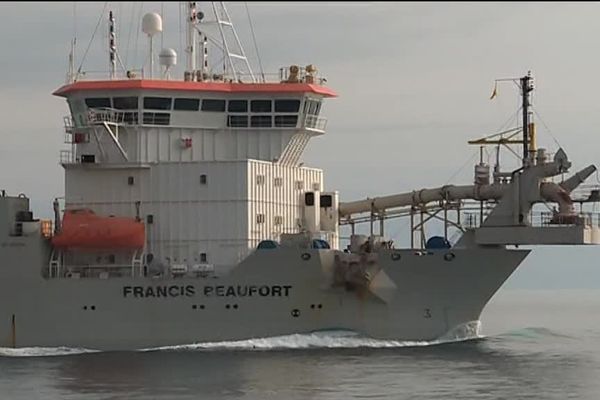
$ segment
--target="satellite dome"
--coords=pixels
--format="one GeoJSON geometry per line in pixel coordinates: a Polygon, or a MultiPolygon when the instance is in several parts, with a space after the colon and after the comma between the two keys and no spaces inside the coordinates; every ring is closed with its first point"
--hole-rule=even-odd
{"type": "Polygon", "coordinates": [[[176,65],[177,61],[177,54],[175,50],[171,48],[165,48],[160,51],[158,58],[159,56],[159,61],[160,65],[166,66],[168,67],[176,65]]]}
{"type": "Polygon", "coordinates": [[[146,35],[152,36],[157,33],[162,32],[162,20],[161,16],[157,13],[151,12],[153,13],[148,13],[143,16],[142,25],[142,30],[146,35]]]}

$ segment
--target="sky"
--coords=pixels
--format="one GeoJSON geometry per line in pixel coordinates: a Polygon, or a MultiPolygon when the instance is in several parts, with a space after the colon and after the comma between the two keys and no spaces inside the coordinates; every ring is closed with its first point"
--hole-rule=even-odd
{"type": "MultiPolygon", "coordinates": [[[[497,132],[505,125],[517,125],[518,90],[510,83],[499,85],[497,99],[489,100],[496,79],[519,77],[532,70],[536,88],[534,99],[540,146],[555,152],[558,143],[573,161],[573,172],[599,160],[600,92],[600,32],[598,3],[436,3],[250,2],[248,6],[264,71],[276,73],[281,66],[315,64],[340,97],[328,101],[322,111],[328,119],[327,134],[312,140],[304,157],[307,165],[324,168],[326,189],[339,190],[342,201],[450,184],[470,184],[477,148],[467,145],[467,141],[497,132]]],[[[62,119],[68,112],[65,101],[50,94],[64,83],[70,39],[77,33],[76,62],[79,66],[105,3],[4,3],[0,3],[0,51],[2,58],[0,81],[0,106],[5,120],[0,130],[3,140],[0,150],[0,187],[12,194],[25,193],[31,198],[34,211],[41,216],[51,216],[51,200],[64,192],[63,169],[58,165],[59,150],[65,148],[62,119]]],[[[537,248],[511,279],[508,287],[600,287],[600,266],[593,263],[600,255],[600,247],[537,248]]],[[[106,6],[116,12],[118,39],[123,57],[133,69],[142,63],[145,38],[139,31],[139,4],[110,2],[106,6]]],[[[163,12],[164,22],[163,45],[179,49],[180,41],[177,6],[172,3],[143,2],[143,11],[163,12]]],[[[82,69],[108,70],[104,20],[90,46],[82,69]]],[[[244,3],[230,3],[229,11],[256,71],[257,62],[244,3]]],[[[391,226],[387,232],[400,242],[404,228],[391,226]]]]}

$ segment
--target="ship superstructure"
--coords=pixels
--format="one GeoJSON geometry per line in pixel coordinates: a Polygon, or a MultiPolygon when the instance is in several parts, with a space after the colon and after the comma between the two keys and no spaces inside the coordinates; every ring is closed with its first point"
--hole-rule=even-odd
{"type": "MultiPolygon", "coordinates": [[[[139,268],[142,264],[142,255],[155,269],[172,268],[179,271],[211,265],[234,265],[242,260],[264,239],[278,240],[282,233],[297,233],[306,228],[317,233],[323,230],[323,238],[337,248],[337,193],[323,192],[322,170],[300,166],[300,158],[310,139],[325,133],[326,119],[320,116],[323,99],[336,96],[332,90],[324,86],[314,65],[283,67],[275,82],[257,81],[237,40],[239,52],[226,54],[225,68],[220,74],[208,73],[208,43],[203,28],[208,18],[191,3],[187,3],[189,18],[187,68],[180,80],[169,77],[169,70],[176,62],[176,52],[170,48],[160,52],[159,63],[163,71],[160,78],[150,62],[149,78],[136,76],[130,71],[124,72],[125,79],[120,79],[115,70],[111,70],[111,79],[102,81],[72,81],[54,93],[67,99],[71,115],[65,118],[67,141],[72,148],[61,153],[61,162],[65,169],[65,209],[85,208],[101,215],[127,216],[144,221],[146,228],[146,244],[142,254],[125,253],[117,265],[133,258],[139,268]],[[305,211],[303,194],[314,194],[316,204],[305,211]],[[324,217],[321,224],[320,198],[330,203],[323,207],[324,217]],[[200,54],[193,38],[203,39],[200,54]],[[235,62],[241,60],[244,68],[239,70],[235,62]]],[[[144,16],[143,27],[150,37],[163,28],[159,15],[151,13],[144,16]]],[[[72,251],[64,249],[54,255],[56,268],[69,268],[69,262],[77,262],[72,251]]],[[[89,257],[106,256],[87,252],[83,260],[86,265],[89,257]]],[[[234,29],[229,21],[219,21],[222,28],[234,29]]],[[[229,46],[223,36],[222,47],[229,46]]],[[[223,4],[220,12],[227,14],[223,4]]]]}
{"type": "Polygon", "coordinates": [[[120,66],[114,13],[108,13],[109,72],[104,80],[89,80],[71,64],[66,84],[53,93],[66,99],[71,114],[64,119],[68,149],[60,153],[65,173],[64,205],[56,199],[54,223],[33,218],[27,197],[0,195],[0,346],[68,346],[98,349],[132,349],[210,341],[242,339],[332,329],[350,329],[372,337],[411,340],[434,340],[478,320],[486,303],[530,252],[518,245],[600,243],[598,216],[576,210],[572,204],[599,201],[598,188],[577,198],[573,191],[597,169],[592,165],[562,180],[572,165],[562,148],[552,155],[538,147],[531,109],[532,76],[513,79],[521,90],[523,126],[472,142],[480,146],[521,146],[518,169],[502,170],[498,153],[493,170],[480,158],[472,185],[450,185],[355,201],[340,201],[338,192],[325,185],[322,170],[304,166],[300,159],[311,138],[325,134],[326,120],[321,114],[322,101],[336,96],[313,65],[283,67],[272,81],[251,68],[224,3],[212,3],[204,14],[194,2],[184,3],[187,28],[185,72],[176,77],[177,51],[168,48],[155,52],[154,36],[163,29],[160,14],[145,14],[141,26],[148,39],[148,63],[139,71],[120,66]],[[385,220],[402,216],[411,218],[411,247],[399,250],[385,236],[385,220]],[[436,219],[443,223],[443,236],[427,236],[425,226],[436,219]],[[341,225],[351,226],[350,244],[340,246],[341,225]],[[359,235],[354,226],[369,222],[369,235],[359,235]],[[456,243],[450,243],[450,230],[461,234],[456,243]],[[553,205],[540,215],[534,207],[553,205]],[[215,59],[209,49],[219,50],[215,59]]]}

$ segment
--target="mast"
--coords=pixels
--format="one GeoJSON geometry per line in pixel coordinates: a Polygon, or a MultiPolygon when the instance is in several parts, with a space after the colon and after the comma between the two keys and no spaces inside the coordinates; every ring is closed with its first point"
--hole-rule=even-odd
{"type": "Polygon", "coordinates": [[[196,40],[195,31],[198,17],[196,9],[196,2],[187,2],[187,17],[186,21],[187,29],[186,45],[187,61],[187,71],[192,78],[189,80],[193,80],[193,75],[195,74],[196,66],[196,40]]]}
{"type": "Polygon", "coordinates": [[[531,103],[530,98],[530,94],[533,90],[531,73],[529,70],[528,74],[520,79],[522,96],[522,115],[523,125],[522,129],[523,135],[523,162],[524,166],[528,162],[529,158],[530,137],[533,133],[533,127],[531,126],[530,115],[530,109],[531,103]]]}
{"type": "Polygon", "coordinates": [[[116,75],[116,41],[115,24],[115,20],[112,11],[109,11],[109,51],[110,73],[110,78],[111,80],[115,79],[116,75]]]}
{"type": "Polygon", "coordinates": [[[208,75],[208,39],[207,37],[204,33],[202,36],[202,46],[201,67],[201,80],[203,81],[207,79],[208,75]]]}

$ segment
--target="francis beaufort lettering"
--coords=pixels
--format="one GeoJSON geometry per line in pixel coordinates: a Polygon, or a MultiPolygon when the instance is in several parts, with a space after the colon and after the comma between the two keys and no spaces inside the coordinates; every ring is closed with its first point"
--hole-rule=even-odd
{"type": "Polygon", "coordinates": [[[288,297],[292,286],[290,285],[228,285],[202,286],[199,291],[195,285],[155,285],[143,286],[123,286],[122,294],[124,298],[164,298],[193,297],[199,294],[208,297],[288,297]]]}

